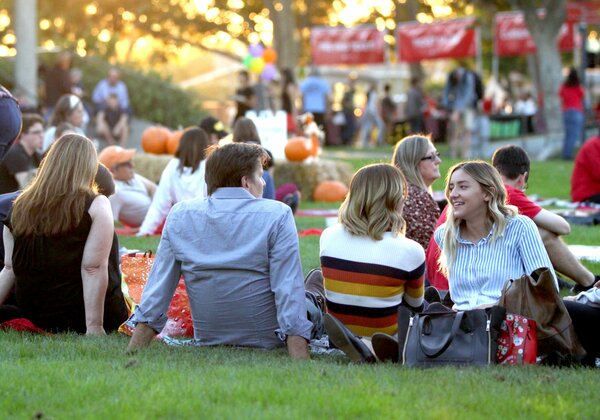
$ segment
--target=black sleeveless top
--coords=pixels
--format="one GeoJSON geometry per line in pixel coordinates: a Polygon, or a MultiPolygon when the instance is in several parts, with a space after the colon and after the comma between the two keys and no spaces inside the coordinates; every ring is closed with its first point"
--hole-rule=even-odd
{"type": "MultiPolygon", "coordinates": [[[[85,245],[91,226],[92,221],[88,211],[94,197],[89,197],[86,201],[84,214],[78,226],[66,232],[51,236],[40,236],[34,235],[14,237],[13,260],[13,270],[16,276],[15,289],[17,305],[25,317],[31,320],[35,325],[52,332],[60,332],[71,331],[81,333],[86,333],[85,311],[81,270],[81,266],[85,245]]],[[[104,328],[106,332],[115,331],[127,318],[127,310],[121,288],[121,277],[119,268],[117,236],[114,235],[108,263],[108,282],[104,308],[104,328]]],[[[10,213],[5,222],[10,229],[10,213]]]]}

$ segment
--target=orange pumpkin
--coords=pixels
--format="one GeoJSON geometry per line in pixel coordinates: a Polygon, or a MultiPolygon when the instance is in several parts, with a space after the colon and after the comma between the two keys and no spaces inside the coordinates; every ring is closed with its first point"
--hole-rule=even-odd
{"type": "Polygon", "coordinates": [[[159,154],[165,154],[167,151],[167,142],[170,136],[170,132],[167,128],[158,126],[148,127],[142,134],[141,139],[141,144],[143,149],[146,153],[159,154]]]}
{"type": "Polygon", "coordinates": [[[312,148],[312,144],[310,140],[304,137],[296,137],[291,139],[287,142],[284,150],[286,157],[288,161],[297,162],[302,162],[311,155],[312,148]]]}
{"type": "Polygon", "coordinates": [[[319,201],[326,202],[338,202],[344,200],[348,192],[348,187],[340,181],[321,181],[317,186],[314,191],[313,196],[314,201],[319,202],[319,201]]]}
{"type": "Polygon", "coordinates": [[[174,155],[177,150],[179,146],[180,140],[183,134],[183,130],[178,130],[170,133],[166,144],[167,153],[170,154],[174,155]]]}

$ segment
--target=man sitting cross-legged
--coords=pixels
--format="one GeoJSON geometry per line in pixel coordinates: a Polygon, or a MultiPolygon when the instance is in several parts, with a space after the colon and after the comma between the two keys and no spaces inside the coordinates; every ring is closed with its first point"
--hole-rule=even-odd
{"type": "Polygon", "coordinates": [[[129,352],[145,345],[164,327],[167,320],[166,313],[179,279],[183,275],[189,297],[196,339],[203,345],[232,345],[273,349],[287,344],[288,354],[295,359],[309,358],[307,340],[323,332],[320,309],[323,302],[322,279],[315,280],[309,275],[306,287],[315,289],[312,293],[304,289],[296,228],[291,209],[280,201],[261,199],[264,185],[262,174],[267,155],[260,146],[241,143],[232,143],[220,147],[214,146],[207,151],[206,178],[209,197],[179,202],[169,212],[151,272],[139,306],[131,320],[138,324],[128,347],[129,352]],[[307,320],[307,308],[315,325],[307,320]]]}
{"type": "Polygon", "coordinates": [[[514,205],[519,209],[519,213],[531,218],[537,226],[553,266],[556,271],[572,279],[577,283],[576,289],[588,289],[599,279],[579,262],[563,241],[561,236],[569,234],[571,230],[569,223],[562,217],[537,205],[528,199],[524,193],[530,173],[530,160],[525,150],[519,146],[509,145],[496,150],[492,158],[492,165],[499,171],[507,191],[507,198],[510,204],[514,205]]]}

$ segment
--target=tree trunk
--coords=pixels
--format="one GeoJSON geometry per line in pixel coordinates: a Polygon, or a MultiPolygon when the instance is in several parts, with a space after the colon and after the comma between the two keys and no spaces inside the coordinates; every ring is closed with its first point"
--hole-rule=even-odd
{"type": "Polygon", "coordinates": [[[513,0],[513,4],[523,11],[528,29],[536,44],[537,50],[536,54],[538,63],[541,92],[543,96],[543,109],[547,135],[545,152],[544,158],[557,153],[561,146],[563,126],[562,121],[561,105],[558,93],[562,80],[562,68],[560,55],[557,44],[557,37],[561,26],[566,20],[566,0],[550,0],[543,2],[545,7],[545,16],[539,18],[534,2],[526,0],[513,0]]]}
{"type": "Polygon", "coordinates": [[[22,92],[27,99],[30,105],[37,106],[38,101],[37,94],[37,57],[36,53],[37,41],[37,0],[14,0],[14,14],[15,20],[14,25],[15,33],[17,40],[16,44],[17,52],[14,69],[15,79],[15,87],[22,92]]]}
{"type": "MultiPolygon", "coordinates": [[[[419,4],[418,0],[408,0],[404,3],[405,2],[396,1],[396,20],[398,25],[403,22],[416,21],[416,16],[419,8],[419,4]]],[[[409,67],[411,78],[423,79],[424,74],[423,68],[420,62],[414,62],[409,63],[409,67]]]]}
{"type": "Polygon", "coordinates": [[[280,0],[279,2],[265,1],[265,5],[269,8],[270,16],[273,23],[274,47],[277,52],[278,58],[277,64],[280,69],[286,68],[295,69],[298,59],[298,42],[296,38],[296,28],[295,13],[293,9],[293,4],[292,0],[280,0]],[[279,11],[274,7],[281,4],[281,8],[279,11]]]}

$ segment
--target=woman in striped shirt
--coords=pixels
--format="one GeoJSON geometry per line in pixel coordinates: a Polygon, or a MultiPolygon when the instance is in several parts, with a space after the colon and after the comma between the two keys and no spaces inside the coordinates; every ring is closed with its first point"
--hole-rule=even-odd
{"type": "Polygon", "coordinates": [[[539,268],[552,266],[535,224],[530,218],[518,215],[515,207],[506,204],[506,192],[499,174],[494,167],[484,161],[467,161],[453,166],[449,172],[445,193],[449,204],[447,221],[436,230],[434,237],[441,250],[440,265],[448,276],[450,292],[455,305],[455,309],[464,310],[495,304],[500,297],[503,285],[510,278],[516,279],[539,268]]]}
{"type": "Polygon", "coordinates": [[[365,166],[358,171],[351,180],[349,192],[340,209],[339,223],[326,229],[320,238],[320,257],[326,295],[326,311],[338,320],[357,336],[370,337],[376,332],[395,334],[397,330],[397,307],[402,303],[416,310],[421,310],[423,303],[424,250],[418,243],[404,236],[404,221],[402,217],[402,208],[406,198],[406,182],[400,170],[392,165],[383,163],[365,166]]]}

